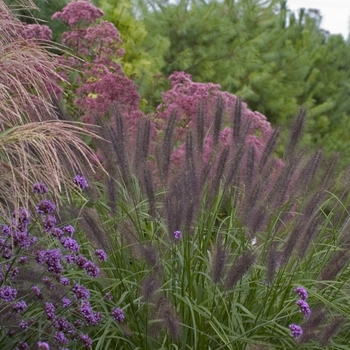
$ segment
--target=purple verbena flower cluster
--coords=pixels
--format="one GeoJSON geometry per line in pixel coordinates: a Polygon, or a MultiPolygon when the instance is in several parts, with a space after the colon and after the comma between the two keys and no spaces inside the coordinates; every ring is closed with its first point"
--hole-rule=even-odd
{"type": "Polygon", "coordinates": [[[80,248],[77,242],[73,238],[67,237],[62,237],[61,242],[64,247],[69,250],[76,253],[80,250],[80,248]]]}
{"type": "Polygon", "coordinates": [[[52,272],[57,275],[61,274],[63,270],[63,268],[61,264],[61,253],[59,249],[51,249],[53,250],[49,250],[39,251],[37,253],[37,257],[36,259],[38,263],[42,265],[46,263],[48,271],[52,272]]]}
{"type": "Polygon", "coordinates": [[[84,286],[77,283],[76,283],[72,289],[73,292],[77,300],[78,299],[88,299],[90,298],[90,294],[89,292],[84,286]]]}
{"type": "Polygon", "coordinates": [[[308,318],[310,316],[311,312],[311,311],[307,302],[303,300],[299,299],[296,303],[299,307],[300,308],[300,312],[303,313],[304,317],[304,318],[308,318]]]}
{"type": "Polygon", "coordinates": [[[302,328],[298,325],[294,324],[290,324],[292,325],[289,325],[289,327],[291,331],[290,335],[295,339],[297,339],[301,337],[303,333],[303,332],[302,328]]]}
{"type": "Polygon", "coordinates": [[[21,301],[16,302],[12,307],[15,312],[20,313],[24,312],[26,310],[27,306],[26,302],[23,300],[19,300],[21,301]]]}
{"type": "Polygon", "coordinates": [[[45,305],[45,312],[48,319],[49,320],[53,320],[55,317],[55,309],[54,305],[50,302],[47,302],[45,305]]]}
{"type": "Polygon", "coordinates": [[[106,261],[107,259],[107,255],[104,250],[100,249],[98,249],[95,251],[95,255],[102,261],[106,261]]]}
{"type": "Polygon", "coordinates": [[[297,287],[294,291],[298,294],[301,299],[302,300],[306,301],[308,298],[308,292],[302,287],[297,287]]]}
{"type": "Polygon", "coordinates": [[[81,190],[84,190],[87,186],[88,188],[88,184],[86,180],[83,176],[79,175],[76,175],[73,180],[73,183],[78,186],[81,190]]]}
{"type": "Polygon", "coordinates": [[[123,313],[122,309],[118,308],[114,308],[113,310],[112,308],[112,317],[116,322],[120,323],[124,321],[125,317],[124,313],[123,313]]]}
{"type": "Polygon", "coordinates": [[[4,302],[10,302],[15,300],[17,296],[17,290],[8,286],[2,286],[4,287],[0,287],[0,299],[4,302]]]}
{"type": "Polygon", "coordinates": [[[49,200],[43,200],[37,205],[36,209],[37,213],[42,214],[51,214],[55,211],[55,207],[54,203],[49,200]]]}
{"type": "Polygon", "coordinates": [[[89,301],[85,300],[84,299],[80,308],[80,312],[88,325],[97,325],[102,319],[102,314],[99,312],[95,312],[93,311],[89,301]]]}
{"type": "Polygon", "coordinates": [[[33,192],[37,194],[45,194],[49,191],[48,190],[45,184],[41,183],[37,183],[33,185],[33,192]]]}

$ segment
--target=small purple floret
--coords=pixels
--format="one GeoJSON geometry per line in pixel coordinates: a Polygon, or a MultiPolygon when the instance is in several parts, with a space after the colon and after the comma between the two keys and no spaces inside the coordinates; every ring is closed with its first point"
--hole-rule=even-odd
{"type": "Polygon", "coordinates": [[[70,305],[71,304],[71,300],[67,298],[62,298],[62,301],[63,307],[66,307],[70,305]]]}
{"type": "Polygon", "coordinates": [[[64,277],[60,278],[60,283],[65,286],[66,286],[70,284],[70,280],[67,278],[64,277]]]}
{"type": "Polygon", "coordinates": [[[175,230],[174,235],[175,240],[178,240],[182,238],[182,232],[180,231],[176,231],[175,230]]]}

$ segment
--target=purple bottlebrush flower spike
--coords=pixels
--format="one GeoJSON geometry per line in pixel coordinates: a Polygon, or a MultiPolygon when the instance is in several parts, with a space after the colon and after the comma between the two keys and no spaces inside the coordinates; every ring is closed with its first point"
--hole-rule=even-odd
{"type": "Polygon", "coordinates": [[[311,313],[311,311],[307,302],[301,299],[296,302],[296,303],[300,308],[300,312],[303,313],[304,317],[305,318],[309,317],[311,313]]]}
{"type": "Polygon", "coordinates": [[[308,298],[308,292],[302,287],[297,287],[294,291],[299,295],[302,300],[306,301],[308,298]]]}
{"type": "Polygon", "coordinates": [[[302,336],[303,332],[302,328],[298,325],[294,324],[290,324],[292,325],[289,325],[289,327],[291,331],[290,336],[291,336],[295,339],[297,339],[302,336]]]}

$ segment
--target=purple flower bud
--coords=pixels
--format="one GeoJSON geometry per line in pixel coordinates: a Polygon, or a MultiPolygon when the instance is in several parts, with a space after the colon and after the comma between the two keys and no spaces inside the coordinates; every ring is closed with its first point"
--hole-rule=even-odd
{"type": "Polygon", "coordinates": [[[73,226],[69,225],[65,226],[63,229],[64,233],[65,233],[71,236],[74,234],[75,230],[73,226]]]}
{"type": "Polygon", "coordinates": [[[46,186],[42,183],[37,183],[33,185],[33,192],[39,194],[44,194],[48,192],[48,190],[46,186]]]}
{"type": "Polygon", "coordinates": [[[36,296],[40,296],[41,294],[40,288],[36,286],[34,286],[33,285],[32,290],[36,296]]]}
{"type": "Polygon", "coordinates": [[[67,278],[62,277],[61,279],[60,277],[60,282],[61,284],[66,286],[70,284],[70,280],[67,278]]]}
{"type": "Polygon", "coordinates": [[[19,301],[12,306],[13,310],[18,313],[20,313],[26,310],[27,306],[26,302],[24,300],[20,300],[22,301],[19,301]]]}
{"type": "Polygon", "coordinates": [[[294,291],[299,295],[302,300],[306,301],[308,299],[308,295],[307,291],[303,288],[301,287],[297,287],[294,291]]]}
{"type": "Polygon", "coordinates": [[[29,349],[29,345],[27,343],[20,341],[16,349],[14,350],[25,350],[29,349]]]}
{"type": "Polygon", "coordinates": [[[62,301],[63,307],[66,307],[70,305],[71,304],[71,300],[67,298],[62,298],[62,301]]]}
{"type": "Polygon", "coordinates": [[[56,222],[56,220],[55,216],[49,215],[46,218],[45,216],[43,220],[45,231],[47,232],[51,231],[55,226],[56,222]]]}
{"type": "Polygon", "coordinates": [[[113,295],[112,297],[111,293],[107,293],[106,292],[105,297],[107,300],[112,300],[113,299],[113,295]]]}
{"type": "Polygon", "coordinates": [[[7,225],[3,225],[2,228],[2,232],[5,237],[9,236],[11,232],[11,230],[9,226],[7,225]]]}
{"type": "Polygon", "coordinates": [[[291,331],[290,336],[294,337],[294,339],[297,339],[302,336],[303,332],[302,328],[298,325],[294,324],[290,324],[292,325],[289,325],[289,327],[291,331]]]}
{"type": "Polygon", "coordinates": [[[92,347],[92,341],[90,337],[86,334],[81,334],[80,336],[80,340],[81,340],[85,347],[90,348],[92,347]]]}
{"type": "Polygon", "coordinates": [[[27,263],[27,257],[23,256],[18,259],[18,263],[22,265],[27,263]]]}
{"type": "Polygon", "coordinates": [[[112,310],[112,317],[116,322],[120,323],[124,321],[125,317],[123,311],[119,308],[115,308],[113,309],[112,310]]]}
{"type": "Polygon", "coordinates": [[[50,232],[52,235],[58,239],[61,239],[63,237],[64,233],[61,229],[56,227],[57,228],[53,228],[50,232]]]}
{"type": "Polygon", "coordinates": [[[100,249],[98,249],[95,251],[95,255],[102,261],[106,261],[107,259],[107,255],[104,250],[100,249]]]}
{"type": "Polygon", "coordinates": [[[40,342],[40,340],[37,344],[39,349],[42,350],[50,350],[49,344],[45,342],[40,342]]]}
{"type": "Polygon", "coordinates": [[[180,231],[176,231],[175,230],[174,235],[175,240],[178,240],[182,238],[182,232],[180,231]]]}

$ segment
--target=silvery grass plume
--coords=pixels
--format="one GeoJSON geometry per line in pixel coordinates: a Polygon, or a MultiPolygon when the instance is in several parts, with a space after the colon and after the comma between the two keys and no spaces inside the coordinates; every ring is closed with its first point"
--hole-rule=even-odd
{"type": "Polygon", "coordinates": [[[0,6],[0,66],[2,73],[0,79],[0,93],[1,97],[0,110],[0,198],[3,207],[9,206],[13,208],[22,205],[26,206],[32,199],[30,184],[38,182],[50,183],[54,195],[57,200],[61,194],[73,189],[71,178],[73,174],[68,171],[66,165],[75,172],[82,173],[85,166],[94,172],[92,162],[100,166],[93,152],[81,139],[82,135],[96,136],[91,132],[87,132],[82,129],[82,124],[65,122],[57,120],[57,111],[52,104],[48,87],[56,75],[55,56],[33,42],[22,37],[23,24],[17,20],[2,0],[0,6]]]}

